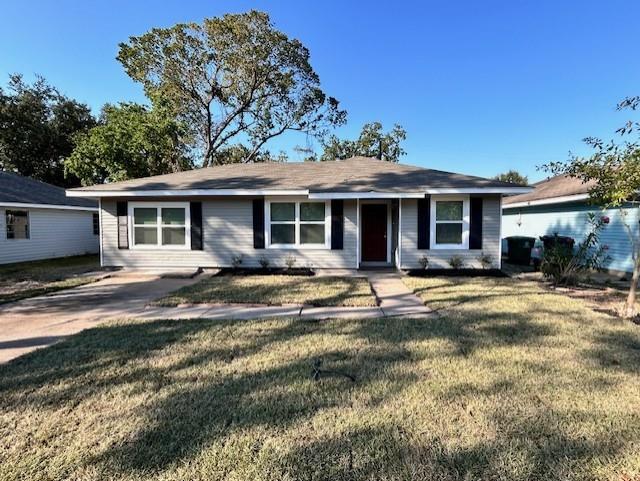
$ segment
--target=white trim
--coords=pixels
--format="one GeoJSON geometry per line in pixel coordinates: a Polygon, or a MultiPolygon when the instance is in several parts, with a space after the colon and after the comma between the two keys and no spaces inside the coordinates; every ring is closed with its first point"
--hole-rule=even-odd
{"type": "Polygon", "coordinates": [[[128,202],[128,224],[129,248],[136,250],[178,250],[182,251],[191,249],[190,232],[191,234],[190,213],[190,204],[187,202],[128,202]],[[185,245],[162,245],[162,231],[163,225],[161,221],[161,212],[162,208],[184,208],[185,212],[185,245]],[[156,208],[157,222],[155,226],[157,230],[157,245],[145,244],[135,245],[135,241],[134,208],[156,208]]]}
{"type": "Polygon", "coordinates": [[[306,198],[276,199],[267,198],[265,202],[265,247],[268,249],[278,249],[293,250],[302,249],[331,250],[331,203],[328,201],[321,202],[306,198]],[[276,221],[275,224],[287,224],[294,225],[294,244],[271,244],[271,203],[278,203],[293,203],[295,206],[295,217],[293,221],[276,221]],[[325,240],[324,244],[302,244],[300,241],[300,228],[301,224],[311,224],[324,225],[325,236],[325,240]],[[301,221],[300,216],[300,203],[315,203],[324,204],[325,208],[325,217],[324,221],[301,221]]]}
{"type": "Polygon", "coordinates": [[[531,192],[532,187],[472,187],[468,188],[444,188],[428,189],[417,192],[377,192],[373,191],[365,192],[311,192],[307,189],[281,190],[255,189],[194,189],[138,190],[134,189],[114,191],[104,190],[67,190],[65,194],[69,197],[153,197],[176,196],[254,196],[258,195],[281,196],[306,196],[310,199],[353,199],[414,198],[422,198],[426,194],[465,194],[469,193],[482,194],[519,194],[531,192]]]}
{"type": "Polygon", "coordinates": [[[399,199],[399,203],[398,226],[398,264],[397,268],[401,270],[402,262],[402,199],[399,199]]]}
{"type": "Polygon", "coordinates": [[[356,265],[356,269],[359,269],[360,265],[360,200],[359,197],[356,201],[356,265]]]}
{"type": "MultiPolygon", "coordinates": [[[[503,225],[502,218],[500,219],[499,228],[499,237],[498,242],[499,240],[498,259],[498,268],[501,269],[502,267],[502,223],[503,225]]],[[[499,201],[500,212],[502,211],[502,207],[503,201],[502,196],[499,201]]]]}
{"type": "Polygon", "coordinates": [[[177,196],[247,196],[268,195],[270,196],[309,195],[309,190],[265,190],[237,189],[191,189],[187,190],[132,190],[118,191],[86,190],[82,191],[74,190],[67,190],[65,194],[69,197],[154,197],[177,196]]]}
{"type": "Polygon", "coordinates": [[[584,194],[576,194],[572,195],[555,197],[544,199],[540,199],[536,200],[519,202],[508,204],[504,204],[501,209],[508,209],[513,208],[533,206],[540,205],[546,205],[560,203],[565,203],[578,201],[585,200],[589,198],[589,194],[588,193],[584,194]]]}
{"type": "Polygon", "coordinates": [[[99,245],[100,265],[102,267],[104,267],[103,250],[103,237],[102,214],[102,199],[98,199],[99,207],[99,213],[98,211],[99,219],[99,245]]]}
{"type": "Polygon", "coordinates": [[[30,208],[51,209],[68,210],[72,210],[91,211],[96,212],[100,209],[97,208],[76,206],[64,205],[45,204],[29,203],[5,202],[0,202],[0,207],[17,208],[30,208]]]}
{"type": "MultiPolygon", "coordinates": [[[[385,200],[379,201],[373,199],[363,200],[359,203],[361,209],[361,205],[386,205],[387,209],[386,218],[387,216],[386,237],[387,246],[386,253],[386,261],[365,261],[359,257],[359,261],[361,265],[372,266],[383,266],[391,264],[391,239],[392,233],[391,210],[391,203],[385,200]]],[[[358,227],[360,253],[364,252],[361,245],[364,239],[361,233],[362,225],[358,227]]]]}
{"type": "MultiPolygon", "coordinates": [[[[430,249],[437,250],[444,249],[469,250],[469,245],[470,208],[470,200],[469,196],[461,196],[444,195],[440,196],[431,196],[430,209],[430,249]],[[436,223],[445,223],[448,221],[436,221],[436,203],[439,201],[454,201],[463,202],[462,223],[462,244],[436,244],[436,223]]],[[[460,221],[452,221],[449,223],[460,223],[460,221]]]]}

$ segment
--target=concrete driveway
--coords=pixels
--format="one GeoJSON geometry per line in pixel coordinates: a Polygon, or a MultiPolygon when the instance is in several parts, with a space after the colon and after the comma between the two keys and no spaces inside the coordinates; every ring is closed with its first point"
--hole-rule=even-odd
{"type": "Polygon", "coordinates": [[[65,337],[110,319],[130,318],[142,313],[146,304],[153,300],[181,287],[197,282],[201,278],[187,279],[162,278],[157,275],[136,275],[128,274],[115,276],[93,283],[62,291],[46,296],[32,298],[0,306],[0,363],[6,362],[27,352],[50,345],[65,337]]]}

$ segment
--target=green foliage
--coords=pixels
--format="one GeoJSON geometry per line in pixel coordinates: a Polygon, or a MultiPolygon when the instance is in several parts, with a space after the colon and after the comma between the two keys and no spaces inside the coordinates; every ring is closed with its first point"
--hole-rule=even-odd
{"type": "Polygon", "coordinates": [[[396,124],[391,131],[384,133],[382,124],[379,122],[372,122],[364,125],[358,139],[354,140],[340,140],[337,136],[333,135],[329,136],[323,143],[323,153],[320,160],[324,161],[349,158],[355,156],[371,157],[394,162],[398,162],[401,156],[405,155],[406,152],[402,149],[401,143],[406,139],[406,132],[400,125],[396,124]]]}
{"type": "Polygon", "coordinates": [[[150,109],[142,105],[131,103],[122,103],[118,105],[104,105],[98,125],[87,132],[79,134],[75,140],[75,148],[65,163],[66,171],[80,179],[83,185],[118,181],[180,171],[193,168],[184,142],[185,130],[183,126],[171,118],[159,107],[150,109]]]}
{"type": "Polygon", "coordinates": [[[600,235],[603,228],[609,222],[604,218],[598,216],[594,213],[589,213],[587,221],[589,226],[589,231],[584,241],[579,244],[576,249],[557,242],[550,248],[545,248],[540,267],[543,276],[552,281],[554,285],[568,285],[577,283],[584,274],[592,270],[602,270],[604,266],[610,259],[607,253],[608,247],[600,244],[600,235]]]}
{"type": "Polygon", "coordinates": [[[249,144],[249,155],[243,160],[252,162],[268,140],[288,131],[299,131],[320,136],[325,135],[327,127],[343,124],[347,114],[339,109],[337,100],[328,96],[321,90],[319,78],[309,63],[309,51],[298,41],[275,29],[266,13],[251,11],[241,14],[232,14],[206,19],[201,23],[182,23],[169,28],[155,28],[141,36],[130,38],[128,42],[120,44],[118,58],[131,78],[141,84],[154,103],[161,99],[167,102],[174,114],[190,128],[197,148],[202,151],[203,165],[211,165],[218,161],[217,152],[231,142],[246,140],[249,144]]]}
{"type": "MultiPolygon", "coordinates": [[[[251,155],[251,150],[247,147],[241,144],[236,144],[226,147],[222,147],[213,154],[213,165],[219,165],[247,162],[251,155]]],[[[288,158],[285,152],[281,151],[278,155],[274,156],[267,150],[262,150],[254,155],[251,159],[252,162],[286,162],[288,158]]]]}
{"type": "Polygon", "coordinates": [[[73,149],[73,137],[78,133],[85,132],[96,123],[87,106],[61,94],[41,77],[37,77],[34,83],[27,85],[19,74],[10,75],[7,89],[0,88],[0,170],[16,172],[22,175],[63,187],[71,187],[79,185],[79,180],[72,176],[65,177],[63,159],[69,155],[73,149]]]}
{"type": "Polygon", "coordinates": [[[499,174],[493,178],[500,181],[524,186],[528,185],[528,177],[521,174],[515,170],[509,170],[509,171],[499,174]]]}

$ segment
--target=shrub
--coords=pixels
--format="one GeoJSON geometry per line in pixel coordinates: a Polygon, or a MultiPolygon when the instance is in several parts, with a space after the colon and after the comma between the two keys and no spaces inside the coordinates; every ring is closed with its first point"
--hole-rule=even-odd
{"type": "Polygon", "coordinates": [[[452,269],[461,269],[464,265],[464,261],[462,257],[458,255],[455,255],[450,258],[448,262],[452,269]]]}
{"type": "Polygon", "coordinates": [[[429,260],[426,255],[425,257],[424,254],[418,261],[424,271],[425,270],[428,268],[429,262],[429,260]]]}
{"type": "Polygon", "coordinates": [[[588,213],[589,231],[585,239],[577,245],[575,249],[555,241],[550,247],[545,248],[541,262],[540,269],[544,277],[552,282],[554,286],[575,284],[587,273],[591,270],[602,270],[604,266],[611,258],[607,255],[608,246],[600,244],[600,232],[608,222],[608,218],[598,217],[593,213],[588,213]]]}
{"type": "Polygon", "coordinates": [[[493,266],[493,258],[489,254],[483,253],[478,257],[478,260],[484,270],[489,269],[493,266]]]}
{"type": "Polygon", "coordinates": [[[239,255],[234,255],[231,260],[231,264],[233,269],[236,269],[242,264],[243,260],[243,255],[241,254],[239,255]]]}
{"type": "Polygon", "coordinates": [[[269,259],[264,256],[261,256],[259,259],[259,263],[262,269],[268,269],[270,264],[270,263],[269,259]]]}
{"type": "Polygon", "coordinates": [[[296,264],[297,260],[295,256],[291,254],[290,254],[286,256],[285,260],[285,264],[287,267],[287,269],[291,270],[294,266],[296,264]]]}

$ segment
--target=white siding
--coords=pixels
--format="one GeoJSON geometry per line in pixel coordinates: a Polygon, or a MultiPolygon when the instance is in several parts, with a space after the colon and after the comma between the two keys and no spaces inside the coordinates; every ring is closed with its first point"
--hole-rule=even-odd
{"type": "Polygon", "coordinates": [[[99,246],[99,237],[93,234],[93,212],[74,210],[24,208],[9,208],[0,206],[0,264],[67,256],[98,252],[99,246]],[[29,210],[30,234],[30,239],[7,239],[6,234],[6,209],[11,210],[29,210]]]}
{"type": "Polygon", "coordinates": [[[430,268],[449,268],[449,259],[455,255],[464,259],[465,268],[481,268],[478,258],[482,253],[488,254],[494,260],[495,266],[499,267],[500,229],[500,196],[486,196],[483,202],[483,233],[482,250],[438,249],[417,249],[417,224],[418,220],[417,209],[417,199],[401,199],[401,226],[402,230],[401,237],[401,257],[402,261],[401,268],[406,269],[420,268],[419,259],[425,255],[428,259],[430,268]]]}
{"type": "Polygon", "coordinates": [[[626,223],[632,227],[635,238],[639,235],[638,227],[639,221],[638,208],[608,209],[602,210],[597,207],[581,203],[577,204],[551,205],[510,209],[505,209],[502,216],[503,228],[503,238],[511,236],[526,236],[537,237],[556,234],[573,237],[578,242],[583,241],[588,232],[587,214],[592,211],[600,215],[607,215],[610,219],[610,223],[603,228],[600,240],[602,244],[608,246],[608,254],[611,259],[606,267],[611,270],[631,272],[633,267],[631,247],[627,231],[624,225],[621,210],[626,212],[626,223]]]}
{"type": "Polygon", "coordinates": [[[243,266],[258,267],[260,258],[264,256],[269,260],[271,266],[284,266],[284,260],[289,254],[297,258],[296,267],[343,268],[355,268],[356,256],[356,201],[344,201],[344,250],[316,249],[253,249],[253,232],[252,199],[222,198],[203,201],[203,251],[158,249],[154,250],[117,249],[117,232],[116,199],[102,200],[103,260],[105,266],[158,267],[227,267],[231,265],[232,256],[243,254],[243,266]]]}

